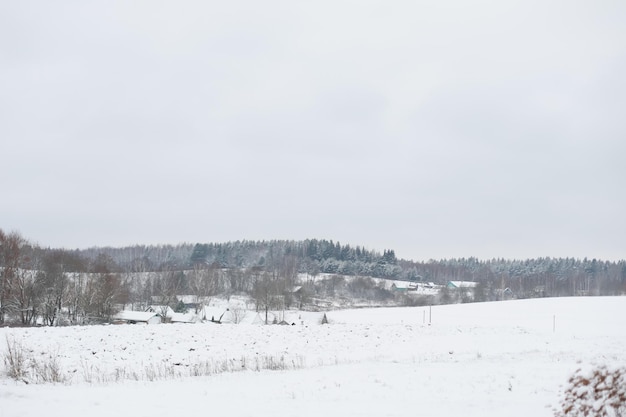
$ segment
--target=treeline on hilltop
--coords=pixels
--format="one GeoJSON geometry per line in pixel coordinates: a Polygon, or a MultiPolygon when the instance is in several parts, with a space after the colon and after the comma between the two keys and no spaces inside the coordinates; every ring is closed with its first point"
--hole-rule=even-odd
{"type": "Polygon", "coordinates": [[[81,250],[66,250],[38,247],[16,233],[4,233],[0,228],[0,325],[8,316],[24,325],[35,323],[36,318],[42,318],[46,324],[53,325],[60,317],[62,312],[69,322],[80,323],[89,318],[108,318],[121,305],[130,305],[139,308],[157,299],[162,303],[175,305],[178,296],[184,294],[205,297],[221,294],[246,293],[254,299],[258,309],[297,304],[302,307],[308,300],[341,297],[344,301],[354,297],[385,302],[394,297],[386,286],[368,277],[433,283],[443,285],[450,281],[474,281],[480,283],[475,301],[498,299],[497,292],[507,289],[517,298],[582,295],[617,295],[626,293],[626,261],[612,262],[593,259],[555,258],[541,258],[526,260],[495,259],[484,261],[473,258],[434,260],[425,262],[397,259],[394,250],[376,251],[326,240],[289,241],[285,240],[167,245],[138,245],[120,248],[92,248],[81,250]],[[294,285],[304,287],[295,298],[293,291],[294,285]],[[306,283],[299,279],[300,274],[307,274],[306,283]],[[343,276],[362,277],[346,281],[343,276]]]}
{"type": "Polygon", "coordinates": [[[138,272],[190,268],[194,266],[203,265],[229,269],[254,267],[277,271],[285,264],[295,265],[298,272],[316,275],[320,273],[353,276],[365,276],[398,280],[431,282],[444,285],[447,281],[476,281],[491,289],[509,288],[520,298],[539,296],[563,296],[584,294],[599,295],[614,295],[626,292],[626,260],[615,262],[594,259],[558,258],[547,257],[523,260],[498,259],[482,260],[473,257],[456,259],[431,260],[423,262],[397,259],[394,250],[379,252],[328,240],[311,239],[302,241],[239,241],[223,243],[185,244],[174,246],[136,246],[124,248],[94,248],[78,252],[87,259],[93,259],[104,254],[114,260],[121,270],[138,272]]]}
{"type": "Polygon", "coordinates": [[[170,269],[188,269],[198,265],[208,265],[223,268],[247,268],[256,267],[275,268],[287,258],[298,261],[299,272],[368,276],[386,278],[409,279],[416,278],[403,275],[403,270],[397,264],[397,260],[393,250],[385,250],[381,253],[358,246],[354,247],[329,240],[312,239],[301,241],[273,240],[269,241],[238,241],[223,243],[205,243],[170,245],[135,246],[120,248],[93,248],[77,251],[84,258],[93,259],[104,254],[114,260],[122,270],[137,272],[158,271],[170,269]]]}
{"type": "Polygon", "coordinates": [[[354,276],[365,276],[398,280],[431,282],[442,284],[452,280],[480,282],[494,288],[510,288],[523,296],[531,296],[527,292],[542,284],[547,295],[573,295],[585,291],[597,294],[617,294],[626,291],[626,260],[615,262],[594,259],[558,258],[547,257],[523,260],[496,259],[482,260],[475,258],[446,259],[417,262],[410,260],[397,259],[394,250],[390,249],[381,252],[328,240],[309,239],[301,241],[281,240],[259,241],[237,241],[222,243],[205,243],[169,245],[137,245],[119,248],[101,247],[70,251],[30,246],[28,241],[21,238],[31,254],[28,258],[43,259],[52,255],[65,258],[63,269],[67,272],[93,272],[94,265],[106,263],[112,272],[150,272],[184,270],[202,266],[227,269],[240,269],[257,268],[277,272],[289,264],[291,269],[314,276],[321,273],[354,276]]]}

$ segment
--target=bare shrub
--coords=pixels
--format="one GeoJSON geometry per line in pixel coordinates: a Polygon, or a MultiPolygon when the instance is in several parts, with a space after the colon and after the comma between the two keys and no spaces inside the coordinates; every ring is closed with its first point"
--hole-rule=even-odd
{"type": "Polygon", "coordinates": [[[588,371],[578,369],[570,379],[561,402],[561,410],[556,410],[555,417],[626,417],[626,368],[609,369],[605,364],[588,371]]]}
{"type": "Polygon", "coordinates": [[[45,383],[49,382],[56,383],[65,383],[69,381],[69,379],[67,375],[63,373],[61,366],[58,359],[58,352],[53,352],[40,359],[31,358],[33,372],[33,376],[38,383],[45,383]]]}
{"type": "Polygon", "coordinates": [[[40,383],[45,383],[49,382],[56,383],[65,383],[69,381],[69,377],[63,372],[58,359],[58,352],[51,353],[39,359],[34,356],[32,352],[27,350],[18,340],[6,338],[7,351],[4,355],[4,362],[6,370],[6,374],[11,378],[27,383],[31,382],[40,383]]]}
{"type": "MultiPolygon", "coordinates": [[[[269,355],[256,355],[252,357],[243,356],[239,358],[210,359],[198,362],[188,362],[184,361],[172,363],[163,362],[147,364],[140,369],[134,369],[123,366],[108,370],[93,364],[86,360],[81,360],[82,377],[85,382],[91,384],[105,384],[127,380],[144,381],[170,380],[179,378],[205,376],[246,371],[278,370],[280,371],[305,368],[305,359],[301,356],[269,355]]],[[[27,383],[71,383],[73,373],[64,373],[59,360],[58,352],[49,353],[37,358],[17,340],[7,338],[7,351],[4,356],[4,361],[7,375],[12,378],[27,383]]]]}
{"type": "Polygon", "coordinates": [[[11,378],[27,382],[26,378],[28,373],[27,356],[23,345],[18,341],[14,339],[10,339],[6,336],[7,351],[3,357],[7,375],[11,378]]]}
{"type": "Polygon", "coordinates": [[[233,323],[234,324],[238,324],[242,322],[246,315],[247,314],[247,310],[241,306],[237,305],[237,306],[232,307],[229,309],[231,314],[231,319],[233,323]]]}
{"type": "Polygon", "coordinates": [[[286,368],[284,356],[277,357],[268,355],[268,356],[263,357],[264,364],[263,368],[265,369],[274,370],[285,370],[286,368]]]}
{"type": "Polygon", "coordinates": [[[102,375],[99,371],[94,365],[89,363],[83,359],[81,359],[82,374],[85,382],[90,383],[103,382],[99,380],[99,375],[102,375]]]}

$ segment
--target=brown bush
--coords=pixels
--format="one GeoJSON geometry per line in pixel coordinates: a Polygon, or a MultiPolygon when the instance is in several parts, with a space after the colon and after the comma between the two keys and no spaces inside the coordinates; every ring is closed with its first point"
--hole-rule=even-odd
{"type": "Polygon", "coordinates": [[[606,365],[601,365],[589,371],[578,369],[570,379],[561,402],[561,409],[554,414],[558,417],[626,417],[626,368],[609,369],[606,365]]]}

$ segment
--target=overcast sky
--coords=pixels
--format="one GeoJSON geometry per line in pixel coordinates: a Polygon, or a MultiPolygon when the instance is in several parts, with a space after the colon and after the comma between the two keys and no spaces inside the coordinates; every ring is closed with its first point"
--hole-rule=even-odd
{"type": "Polygon", "coordinates": [[[319,1],[9,1],[0,1],[0,229],[17,232],[44,246],[74,248],[136,244],[320,238],[377,250],[394,249],[399,257],[417,260],[475,256],[479,258],[584,257],[614,260],[626,258],[626,1],[319,1]]]}

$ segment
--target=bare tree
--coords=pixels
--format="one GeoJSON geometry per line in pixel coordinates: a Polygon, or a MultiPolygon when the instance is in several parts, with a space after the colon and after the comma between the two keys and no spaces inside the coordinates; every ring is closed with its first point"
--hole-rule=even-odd
{"type": "Polygon", "coordinates": [[[279,280],[271,274],[265,272],[260,275],[258,282],[256,281],[253,292],[253,296],[255,300],[257,311],[261,309],[265,311],[265,323],[268,324],[269,309],[278,308],[282,306],[282,286],[279,280]]]}
{"type": "Polygon", "coordinates": [[[37,275],[37,284],[41,289],[41,306],[44,322],[51,326],[57,323],[60,314],[63,307],[63,303],[67,298],[67,293],[69,286],[69,280],[65,273],[63,251],[53,251],[43,260],[41,269],[37,275]]]}
{"type": "Polygon", "coordinates": [[[18,316],[22,325],[27,326],[34,324],[37,314],[36,307],[37,309],[40,287],[36,284],[35,271],[19,268],[14,275],[12,283],[11,296],[9,300],[9,308],[11,312],[18,316]]]}
{"type": "Polygon", "coordinates": [[[188,276],[188,284],[190,293],[194,298],[194,302],[196,306],[196,314],[199,310],[199,302],[203,288],[203,284],[204,278],[206,274],[206,268],[203,268],[203,264],[194,264],[194,268],[190,272],[188,276]]]}
{"type": "Polygon", "coordinates": [[[2,275],[0,279],[0,324],[4,323],[8,314],[18,318],[23,326],[33,324],[36,316],[36,310],[38,291],[33,270],[33,250],[23,238],[17,232],[6,235],[0,231],[0,259],[2,266],[2,275]]]}
{"type": "Polygon", "coordinates": [[[83,323],[86,316],[86,311],[83,309],[84,305],[83,300],[85,296],[86,277],[86,273],[73,273],[68,280],[68,285],[66,293],[65,304],[68,309],[68,316],[70,323],[75,324],[83,323]]]}
{"type": "Polygon", "coordinates": [[[246,275],[241,269],[237,268],[231,268],[226,271],[227,280],[228,280],[230,288],[229,289],[231,293],[235,293],[244,291],[245,285],[245,279],[246,275]]]}
{"type": "Polygon", "coordinates": [[[245,317],[247,313],[247,311],[245,307],[241,305],[234,305],[229,308],[230,313],[232,321],[234,324],[238,324],[242,322],[245,317]]]}
{"type": "Polygon", "coordinates": [[[15,286],[14,282],[19,270],[21,254],[21,245],[24,243],[22,238],[18,233],[5,234],[0,228],[0,266],[2,266],[0,278],[0,324],[4,323],[7,315],[10,311],[10,301],[12,297],[12,290],[15,286]]]}
{"type": "Polygon", "coordinates": [[[188,285],[191,295],[195,296],[196,312],[197,313],[202,309],[202,305],[212,296],[218,294],[221,288],[221,271],[219,267],[196,263],[193,268],[188,274],[188,285]]]}
{"type": "Polygon", "coordinates": [[[120,276],[118,272],[118,267],[109,256],[103,255],[99,255],[92,266],[92,272],[87,282],[85,294],[83,298],[84,308],[86,312],[99,318],[109,320],[116,311],[116,305],[120,303],[123,295],[120,276]]]}
{"type": "Polygon", "coordinates": [[[169,270],[158,272],[154,282],[153,291],[159,306],[160,310],[159,312],[165,321],[167,318],[169,308],[175,307],[178,300],[176,295],[180,295],[185,285],[185,277],[183,271],[169,270]]]}

